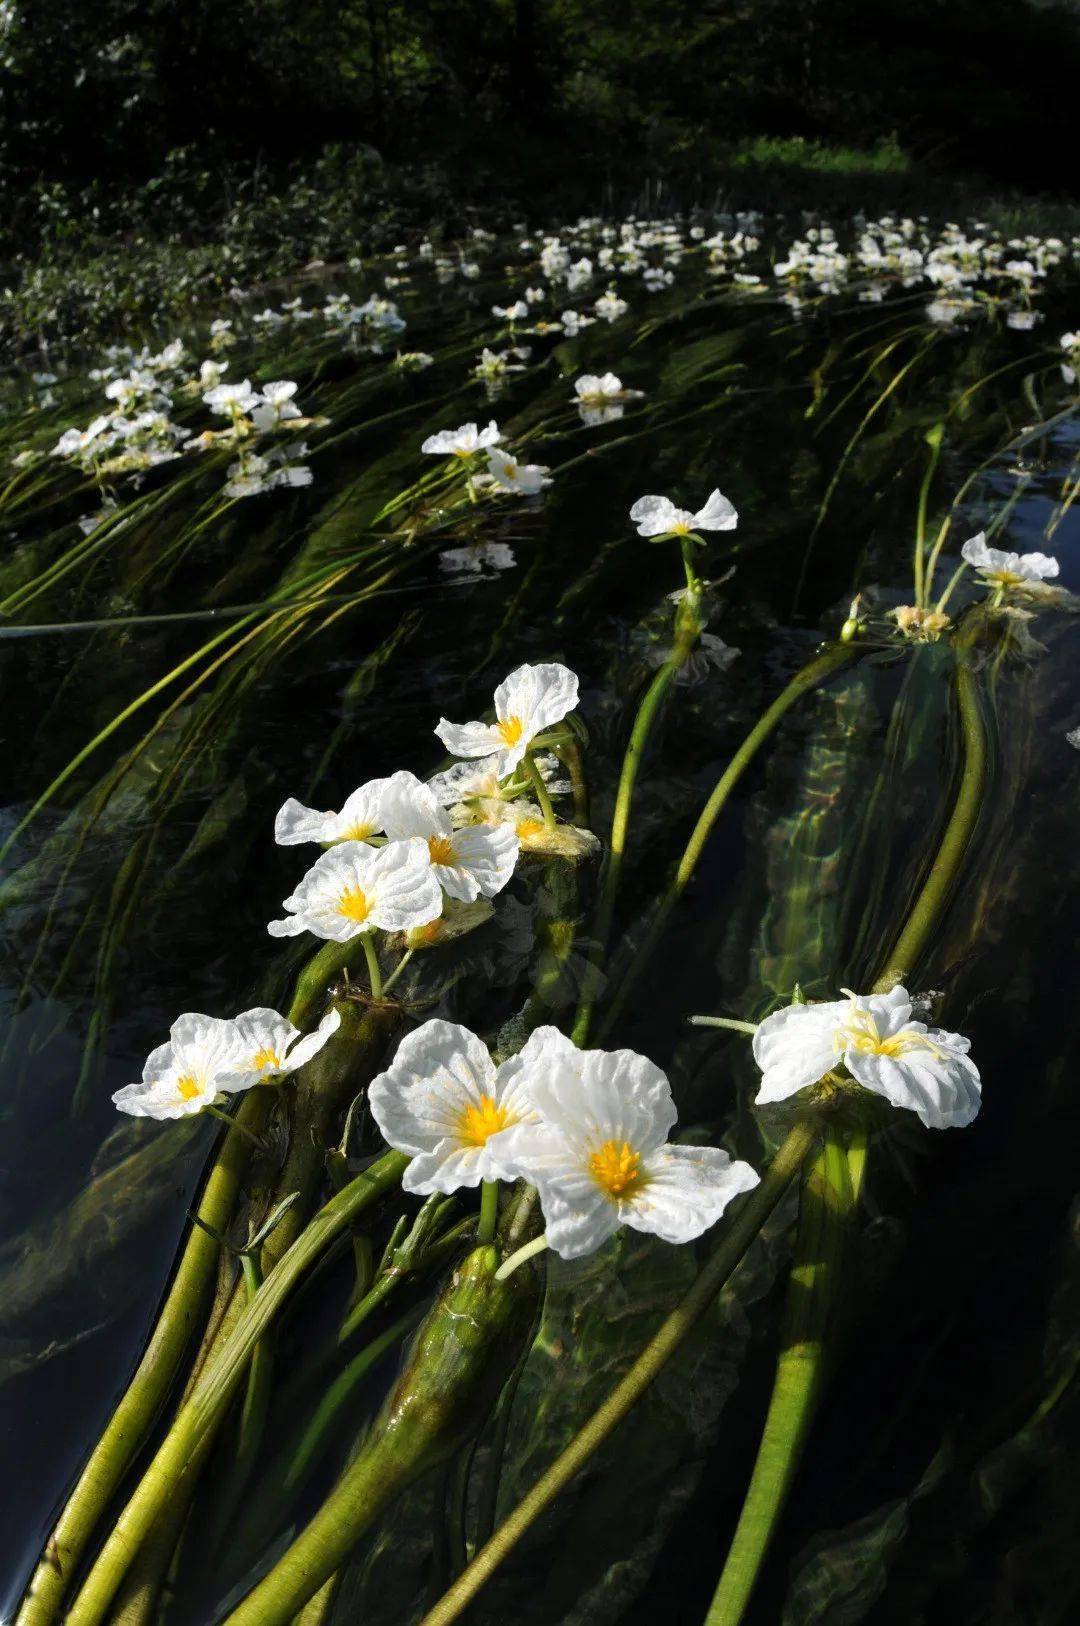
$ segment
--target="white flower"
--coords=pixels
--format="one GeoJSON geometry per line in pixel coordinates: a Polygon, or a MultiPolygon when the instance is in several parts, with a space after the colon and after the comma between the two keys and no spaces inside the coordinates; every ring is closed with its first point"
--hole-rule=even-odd
{"type": "Polygon", "coordinates": [[[969,1042],[963,1035],[932,1028],[911,1019],[912,1007],[908,992],[899,984],[888,995],[848,995],[847,1000],[817,1004],[794,1004],[767,1017],[757,1029],[753,1042],[754,1054],[763,1075],[757,1100],[759,1104],[784,1100],[816,1082],[842,1062],[859,1084],[898,1107],[914,1111],[928,1128],[962,1127],[973,1121],[981,1104],[980,1074],[968,1056],[969,1042]]]}
{"type": "Polygon", "coordinates": [[[689,1242],[715,1223],[733,1197],[759,1184],[754,1169],[717,1148],[668,1144],[667,1138],[677,1116],[666,1075],[645,1057],[632,1051],[580,1051],[554,1027],[537,1028],[519,1057],[515,1081],[535,1116],[524,1116],[490,1147],[491,1160],[502,1178],[525,1178],[537,1187],[544,1215],[548,1245],[566,1259],[593,1252],[623,1224],[673,1243],[689,1242]]]}
{"type": "Polygon", "coordinates": [[[495,421],[491,420],[485,429],[479,430],[475,422],[467,423],[456,429],[442,431],[425,439],[421,447],[421,453],[469,458],[482,450],[496,445],[502,438],[495,421]]]}
{"type": "Polygon", "coordinates": [[[339,812],[322,812],[306,807],[294,798],[287,799],[276,816],[274,829],[275,843],[282,845],[292,845],[310,842],[329,844],[344,841],[363,841],[384,831],[381,798],[388,779],[379,778],[363,784],[349,796],[339,812]]]}
{"type": "Polygon", "coordinates": [[[523,319],[528,316],[529,306],[524,300],[519,299],[507,307],[492,306],[492,314],[503,318],[512,323],[523,319]]]}
{"type": "Polygon", "coordinates": [[[474,902],[478,896],[491,897],[501,891],[513,874],[518,855],[518,840],[511,826],[470,825],[457,830],[431,788],[403,769],[386,781],[381,801],[384,827],[391,843],[418,837],[426,842],[435,876],[447,895],[461,902],[474,902]]]}
{"type": "Polygon", "coordinates": [[[1013,588],[1029,583],[1055,577],[1060,573],[1058,561],[1042,553],[1018,554],[988,547],[984,533],[980,532],[962,545],[961,557],[979,571],[984,579],[996,587],[1013,588]]]}
{"type": "Polygon", "coordinates": [[[234,1019],[241,1059],[234,1072],[222,1079],[224,1089],[235,1092],[296,1071],[321,1050],[340,1025],[341,1015],[335,1008],[328,1012],[314,1032],[305,1036],[285,1017],[271,1008],[253,1008],[234,1019]]]}
{"type": "Polygon", "coordinates": [[[496,1069],[485,1046],[468,1028],[441,1020],[430,1020],[402,1039],[391,1066],[372,1081],[367,1095],[371,1113],[388,1145],[413,1157],[401,1181],[406,1190],[417,1193],[446,1192],[499,1177],[494,1153],[505,1132],[525,1117],[530,1110],[520,1084],[522,1058],[516,1057],[496,1069]]]}
{"type": "Polygon", "coordinates": [[[626,313],[629,307],[627,302],[618,296],[610,287],[595,303],[594,308],[595,315],[602,320],[613,322],[626,313]]]}
{"type": "Polygon", "coordinates": [[[1080,725],[1065,734],[1065,738],[1068,743],[1076,749],[1080,751],[1080,725]]]}
{"type": "Polygon", "coordinates": [[[239,414],[246,413],[259,402],[259,397],[252,388],[248,379],[236,383],[228,384],[219,384],[205,393],[202,398],[204,402],[215,413],[222,416],[233,417],[239,414]]]}
{"type": "Polygon", "coordinates": [[[258,403],[251,411],[252,420],[261,432],[270,432],[283,422],[301,418],[301,412],[293,400],[298,385],[291,381],[277,381],[264,385],[258,403]]]}
{"type": "Polygon", "coordinates": [[[519,463],[513,455],[498,448],[492,448],[488,454],[488,472],[502,489],[521,497],[536,495],[545,487],[551,484],[548,468],[544,466],[519,463]]]}
{"type": "Polygon", "coordinates": [[[494,756],[497,776],[502,779],[518,766],[534,738],[563,719],[578,703],[578,678],[570,669],[558,663],[518,666],[496,689],[494,697],[496,720],[492,725],[476,721],[456,725],[442,717],[434,732],[453,755],[469,758],[494,756]]]}
{"type": "Polygon", "coordinates": [[[276,937],[293,936],[305,931],[338,942],[377,928],[403,932],[426,924],[441,913],[442,892],[431,865],[426,841],[416,839],[391,843],[378,851],[359,841],[344,841],[321,856],[283,904],[290,916],[267,924],[269,934],[276,937]]]}
{"type": "Polygon", "coordinates": [[[625,389],[619,377],[611,372],[601,375],[581,375],[575,382],[576,401],[582,421],[589,425],[596,425],[622,417],[623,403],[628,400],[642,397],[643,391],[625,389]]]}
{"type": "Polygon", "coordinates": [[[118,1109],[135,1116],[163,1119],[176,1119],[196,1113],[215,1101],[224,1089],[237,1087],[227,1083],[243,1064],[243,1053],[235,1022],[190,1012],[179,1017],[171,1027],[169,1040],[151,1052],[143,1068],[142,1083],[127,1085],[111,1097],[118,1109]]]}
{"type": "Polygon", "coordinates": [[[648,495],[636,500],[630,511],[630,519],[636,523],[639,535],[650,538],[674,535],[690,535],[699,530],[718,531],[729,531],[737,527],[738,515],[732,504],[718,490],[714,490],[703,508],[696,512],[679,509],[666,496],[648,495]]]}

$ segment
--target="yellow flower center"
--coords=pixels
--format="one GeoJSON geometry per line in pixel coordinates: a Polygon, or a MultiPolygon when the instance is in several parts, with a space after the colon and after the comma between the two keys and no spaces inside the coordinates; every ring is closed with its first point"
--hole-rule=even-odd
{"type": "Polygon", "coordinates": [[[527,842],[542,834],[545,827],[541,821],[530,818],[526,818],[516,823],[515,830],[520,840],[527,842]]]}
{"type": "Polygon", "coordinates": [[[590,1157],[588,1167],[591,1174],[609,1197],[629,1196],[639,1189],[643,1179],[640,1167],[640,1155],[625,1141],[608,1140],[590,1157]]]}
{"type": "Polygon", "coordinates": [[[507,746],[512,747],[520,740],[523,732],[523,723],[521,718],[515,714],[497,724],[496,731],[507,746]]]}
{"type": "Polygon", "coordinates": [[[339,913],[346,918],[359,924],[366,921],[370,912],[371,904],[367,896],[358,885],[345,889],[339,898],[337,908],[339,913]]]}
{"type": "Polygon", "coordinates": [[[193,1099],[202,1093],[202,1082],[192,1074],[185,1074],[177,1079],[176,1084],[177,1092],[183,1100],[188,1101],[193,1099]]]}
{"type": "Polygon", "coordinates": [[[851,1048],[862,1054],[882,1055],[895,1058],[915,1049],[927,1049],[936,1054],[941,1053],[925,1034],[904,1030],[890,1037],[882,1037],[875,1019],[869,1012],[856,1010],[848,1024],[839,1028],[835,1036],[835,1045],[838,1052],[851,1048]]]}
{"type": "Polygon", "coordinates": [[[432,863],[436,865],[452,865],[455,861],[455,854],[451,838],[444,836],[433,836],[428,839],[429,852],[432,863]]]}
{"type": "Polygon", "coordinates": [[[366,841],[375,831],[375,825],[368,823],[356,822],[345,830],[339,839],[344,840],[366,841]]]}
{"type": "Polygon", "coordinates": [[[990,570],[986,574],[986,579],[1002,589],[1016,588],[1025,585],[1025,578],[1007,569],[990,570]]]}
{"type": "Polygon", "coordinates": [[[278,1071],[283,1063],[274,1050],[267,1048],[263,1048],[254,1055],[249,1064],[251,1071],[278,1071]]]}
{"type": "Polygon", "coordinates": [[[470,1103],[459,1115],[458,1134],[465,1144],[481,1148],[490,1137],[508,1126],[510,1119],[507,1109],[499,1105],[492,1096],[482,1095],[479,1104],[470,1103]]]}

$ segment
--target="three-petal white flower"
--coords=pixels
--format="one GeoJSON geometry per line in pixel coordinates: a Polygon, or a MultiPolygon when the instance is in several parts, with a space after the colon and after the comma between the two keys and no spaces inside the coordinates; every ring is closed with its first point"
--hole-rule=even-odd
{"type": "Polygon", "coordinates": [[[985,533],[981,532],[963,544],[961,554],[964,561],[976,569],[987,582],[998,588],[1018,588],[1058,576],[1060,567],[1057,560],[1040,552],[1021,554],[992,548],[987,545],[985,533]]]}
{"type": "Polygon", "coordinates": [[[494,1153],[505,1132],[529,1114],[530,1108],[521,1086],[521,1058],[514,1057],[497,1069],[482,1041],[465,1027],[438,1019],[427,1021],[401,1041],[391,1066],[372,1081],[367,1095],[371,1112],[387,1143],[413,1158],[403,1176],[403,1188],[414,1193],[448,1192],[499,1177],[502,1168],[494,1153]]]}
{"type": "Polygon", "coordinates": [[[117,1109],[134,1116],[161,1119],[177,1119],[200,1112],[226,1090],[238,1087],[228,1082],[243,1066],[243,1050],[235,1021],[186,1012],[173,1023],[168,1041],[151,1052],[145,1063],[141,1082],[125,1086],[111,1097],[117,1109]]]}
{"type": "Polygon", "coordinates": [[[503,439],[495,421],[491,420],[485,429],[480,430],[475,422],[469,422],[455,429],[441,431],[424,439],[421,448],[422,453],[456,457],[467,459],[486,449],[498,444],[503,439]]]}
{"type": "Polygon", "coordinates": [[[499,779],[506,777],[522,760],[533,739],[562,720],[578,703],[578,678],[570,669],[558,663],[518,666],[496,689],[494,697],[496,721],[492,724],[475,721],[457,725],[441,718],[434,731],[448,750],[459,757],[472,758],[492,756],[495,773],[499,779]]]}
{"type": "Polygon", "coordinates": [[[552,483],[548,466],[520,463],[513,455],[499,448],[494,448],[488,451],[488,473],[497,486],[503,490],[520,497],[537,495],[541,490],[552,483]]]}
{"type": "Polygon", "coordinates": [[[331,848],[318,859],[283,905],[290,915],[267,924],[269,934],[276,937],[294,936],[306,931],[328,940],[343,941],[377,928],[402,932],[425,925],[440,915],[443,893],[433,870],[426,841],[415,839],[393,842],[379,850],[359,841],[345,841],[331,848]]]}
{"type": "Polygon", "coordinates": [[[379,778],[362,785],[349,796],[339,812],[322,812],[306,807],[294,798],[287,799],[276,816],[274,832],[276,844],[290,845],[314,842],[329,844],[344,841],[366,841],[370,836],[382,833],[384,829],[381,798],[388,779],[379,778]]]}
{"type": "Polygon", "coordinates": [[[818,1081],[842,1062],[860,1085],[899,1108],[914,1111],[928,1128],[964,1127],[975,1119],[981,1104],[980,1074],[968,1055],[969,1041],[963,1036],[913,1021],[911,1000],[904,986],[898,985],[885,995],[850,995],[844,1001],[791,1005],[768,1016],[756,1030],[752,1047],[763,1076],[756,1100],[760,1104],[784,1100],[818,1081]]]}
{"type": "Polygon", "coordinates": [[[716,488],[700,511],[694,512],[678,508],[666,496],[646,495],[636,501],[630,509],[630,519],[635,522],[639,535],[649,538],[690,535],[699,531],[730,531],[736,527],[738,520],[737,512],[729,500],[716,488]]]}
{"type": "Polygon", "coordinates": [[[296,1071],[320,1051],[340,1025],[341,1017],[338,1010],[332,1008],[323,1018],[314,1032],[305,1036],[285,1017],[271,1008],[253,1008],[236,1018],[234,1023],[242,1061],[234,1073],[223,1077],[221,1086],[227,1091],[236,1092],[296,1071]]]}
{"type": "Polygon", "coordinates": [[[386,781],[381,801],[385,831],[391,843],[418,837],[426,842],[434,875],[449,897],[468,903],[481,896],[490,898],[502,890],[514,872],[520,846],[512,826],[474,824],[457,829],[433,790],[410,772],[401,770],[386,781]]]}
{"type": "Polygon", "coordinates": [[[581,1051],[553,1026],[537,1028],[519,1056],[515,1082],[530,1109],[491,1146],[490,1161],[503,1178],[522,1177],[537,1187],[544,1216],[547,1245],[566,1259],[593,1252],[623,1224],[676,1244],[691,1241],[715,1223],[733,1198],[757,1185],[760,1178],[751,1167],[718,1148],[671,1144],[667,1140],[677,1116],[666,1075],[645,1057],[632,1051],[581,1051]]]}

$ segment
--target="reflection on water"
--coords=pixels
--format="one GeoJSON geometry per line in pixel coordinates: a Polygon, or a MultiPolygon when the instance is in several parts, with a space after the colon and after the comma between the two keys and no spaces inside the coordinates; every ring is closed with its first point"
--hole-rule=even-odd
{"type": "MultiPolygon", "coordinates": [[[[984,526],[997,546],[1054,551],[1066,586],[1080,590],[1079,423],[1024,434],[1068,399],[1033,337],[988,323],[968,333],[928,331],[904,294],[877,306],[842,302],[799,323],[772,300],[692,297],[684,284],[620,323],[538,343],[525,371],[503,379],[492,412],[556,478],[542,497],[387,543],[370,540],[371,515],[416,475],[422,435],[487,412],[482,385],[466,376],[497,284],[415,300],[408,343],[439,358],[419,375],[267,334],[264,376],[300,378],[305,402],[334,421],[311,490],[239,504],[179,557],[169,555],[185,494],[97,563],[34,602],[32,622],[102,624],[2,639],[9,832],[95,734],[221,630],[223,638],[88,754],[15,843],[0,893],[5,951],[0,1397],[5,1458],[20,1465],[19,1496],[0,1532],[0,1606],[14,1607],[58,1501],[137,1359],[212,1137],[206,1126],[118,1125],[109,1101],[182,1009],[225,1013],[278,999],[296,962],[264,935],[296,867],[270,838],[284,796],[336,807],[358,781],[407,765],[422,773],[438,765],[431,719],[469,715],[511,664],[561,658],[582,674],[595,828],[607,823],[629,712],[669,628],[673,553],[635,537],[625,512],[646,489],[697,501],[718,484],[740,509],[738,532],[716,539],[702,569],[722,581],[712,629],[739,657],[706,662],[678,697],[642,772],[614,965],[734,745],[858,589],[904,603],[928,428],[947,422],[929,510],[936,521],[963,489],[943,563],[947,580],[959,541],[984,526]],[[605,423],[581,423],[571,380],[612,367],[644,397],[605,423]],[[299,606],[247,644],[243,610],[291,581],[299,606]],[[350,567],[332,599],[304,602],[303,569],[330,561],[350,567]]],[[[833,1379],[753,1622],[1057,1621],[1069,1527],[1080,1507],[1076,1445],[1075,1028],[1071,876],[1080,757],[1063,740],[1080,719],[1075,620],[1039,618],[1031,660],[993,673],[994,774],[973,862],[933,958],[933,978],[984,1067],[985,1111],[963,1137],[891,1130],[875,1160],[833,1379]]],[[[670,1071],[684,1124],[705,1137],[746,1132],[752,1076],[740,1038],[686,1029],[694,1009],[758,1017],[801,985],[812,998],[862,983],[912,892],[952,774],[947,661],[930,645],[906,660],[865,660],[792,713],[725,813],[652,977],[618,1035],[670,1071]]],[[[477,1621],[700,1620],[743,1486],[767,1389],[790,1213],[780,1212],[693,1346],[600,1460],[620,1471],[588,1477],[474,1607],[477,1621]]],[[[692,1269],[692,1260],[631,1235],[597,1259],[557,1268],[507,1445],[506,1507],[603,1395],[692,1269]]],[[[430,1529],[430,1486],[408,1497],[350,1569],[335,1618],[408,1619],[430,1529]]],[[[462,954],[443,996],[446,1013],[491,1028],[521,1005],[536,967],[514,949],[516,889],[491,928],[462,954]]],[[[171,1622],[199,1626],[241,1576],[222,1558],[212,1570],[193,1562],[171,1622]]],[[[7,585],[52,557],[55,515],[16,526],[7,585]]],[[[347,1430],[289,1517],[315,1504],[349,1447],[347,1430]]],[[[356,1398],[349,1426],[359,1428],[390,1365],[356,1398]]],[[[283,1357],[312,1330],[285,1323],[283,1357]]]]}

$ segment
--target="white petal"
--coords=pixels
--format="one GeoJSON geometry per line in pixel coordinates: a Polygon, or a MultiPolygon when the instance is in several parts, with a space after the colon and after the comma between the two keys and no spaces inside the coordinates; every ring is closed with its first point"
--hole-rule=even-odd
{"type": "Polygon", "coordinates": [[[638,1230],[650,1232],[671,1243],[689,1242],[715,1224],[733,1198],[759,1184],[759,1176],[748,1163],[732,1160],[724,1149],[678,1145],[666,1145],[642,1161],[643,1182],[640,1192],[617,1204],[622,1222],[638,1230]]]}
{"type": "Polygon", "coordinates": [[[786,1099],[819,1080],[839,1060],[833,1037],[850,1010],[849,1001],[807,1005],[795,1004],[773,1013],[760,1024],[753,1038],[753,1053],[763,1075],[756,1102],[762,1104],[786,1099]]]}
{"type": "Polygon", "coordinates": [[[657,495],[646,495],[636,501],[630,509],[629,517],[637,526],[639,534],[645,537],[664,534],[683,519],[689,519],[689,515],[676,508],[669,498],[657,495]]]}
{"type": "Polygon", "coordinates": [[[392,843],[375,853],[365,878],[365,888],[371,900],[370,921],[386,931],[406,931],[428,924],[442,913],[442,891],[432,869],[427,842],[416,838],[392,843]]]}
{"type": "Polygon", "coordinates": [[[737,527],[738,517],[737,512],[732,504],[717,488],[712,492],[703,508],[694,515],[694,524],[697,529],[713,531],[729,531],[737,527]]]}
{"type": "Polygon", "coordinates": [[[628,1143],[633,1150],[644,1156],[661,1146],[677,1117],[666,1075],[647,1058],[627,1049],[609,1052],[596,1050],[564,1054],[554,1067],[532,1070],[525,1087],[540,1116],[586,1156],[608,1140],[628,1143]]]}
{"type": "Polygon", "coordinates": [[[320,1051],[339,1027],[341,1022],[340,1012],[335,1007],[325,1015],[314,1032],[299,1039],[292,1046],[288,1053],[284,1070],[288,1072],[296,1071],[320,1051]]]}
{"type": "Polygon", "coordinates": [[[850,1050],[844,1056],[851,1074],[864,1087],[888,1100],[893,1106],[915,1112],[926,1127],[937,1129],[966,1126],[975,1118],[981,1106],[981,1085],[978,1070],[960,1045],[949,1044],[962,1036],[929,1030],[927,1047],[912,1047],[896,1057],[850,1050]]]}
{"type": "Polygon", "coordinates": [[[282,806],[276,815],[274,829],[274,839],[277,844],[288,845],[316,842],[326,839],[323,832],[333,818],[333,814],[308,808],[294,798],[289,798],[282,806]]]}
{"type": "Polygon", "coordinates": [[[522,740],[526,746],[534,737],[563,719],[579,703],[578,680],[574,672],[559,662],[534,665],[525,664],[513,670],[497,688],[494,695],[496,713],[500,722],[516,717],[522,724],[522,740]]]}
{"type": "MultiPolygon", "coordinates": [[[[490,898],[502,890],[513,875],[519,852],[519,843],[512,824],[502,824],[494,826],[466,826],[453,835],[452,842],[457,866],[472,878],[480,895],[490,898]]],[[[437,866],[441,882],[452,897],[461,896],[449,886],[442,867],[437,866]]],[[[472,901],[478,893],[474,892],[462,901],[472,901]]]]}
{"type": "Polygon", "coordinates": [[[451,828],[449,820],[442,811],[432,790],[409,771],[397,771],[385,781],[380,803],[383,828],[391,841],[448,834],[451,828]]]}
{"type": "Polygon", "coordinates": [[[368,1094],[370,1110],[386,1142],[397,1149],[414,1156],[432,1152],[443,1142],[461,1145],[459,1130],[461,1115],[470,1105],[479,1106],[483,1096],[495,1096],[496,1072],[485,1045],[471,1031],[460,1025],[437,1019],[424,1023],[401,1041],[391,1066],[372,1081],[368,1094]]]}
{"type": "Polygon", "coordinates": [[[505,771],[502,766],[502,757],[505,751],[505,743],[495,727],[481,722],[470,722],[463,724],[455,724],[443,718],[439,722],[434,731],[449,751],[456,756],[467,758],[486,757],[494,753],[499,759],[499,776],[505,771]]]}

